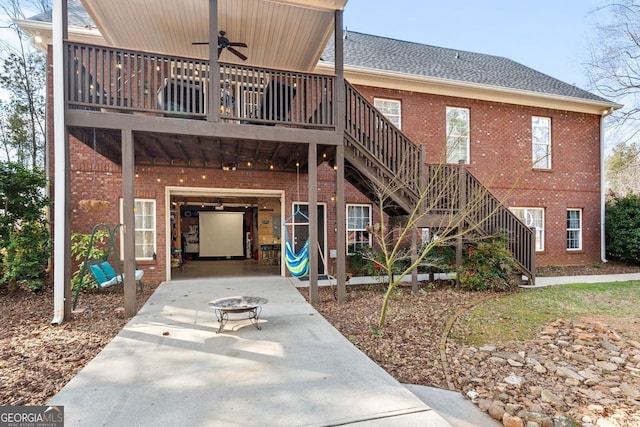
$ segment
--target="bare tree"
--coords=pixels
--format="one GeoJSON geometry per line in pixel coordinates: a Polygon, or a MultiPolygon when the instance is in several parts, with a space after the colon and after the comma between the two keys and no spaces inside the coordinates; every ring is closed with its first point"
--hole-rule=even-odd
{"type": "Polygon", "coordinates": [[[615,194],[623,197],[629,194],[640,194],[640,182],[637,177],[640,166],[640,145],[636,143],[627,143],[621,142],[614,147],[611,154],[607,159],[607,179],[610,191],[615,194]]]}
{"type": "Polygon", "coordinates": [[[617,110],[608,119],[608,138],[616,142],[611,158],[607,162],[607,176],[610,189],[616,193],[626,193],[630,191],[638,191],[638,185],[634,183],[632,177],[640,171],[638,167],[640,147],[640,0],[619,0],[610,2],[593,12],[599,15],[595,30],[595,36],[590,48],[590,58],[587,64],[590,84],[598,93],[607,98],[624,104],[624,108],[617,110]]]}
{"type": "MultiPolygon", "coordinates": [[[[420,183],[418,198],[412,210],[403,219],[400,225],[393,226],[384,222],[372,225],[368,230],[373,236],[375,244],[382,254],[377,256],[373,252],[363,257],[378,264],[387,286],[377,326],[380,330],[384,327],[390,302],[394,291],[402,280],[419,266],[440,265],[436,249],[443,246],[458,246],[463,240],[468,243],[496,236],[487,234],[487,229],[493,229],[494,233],[509,232],[501,228],[502,221],[498,218],[498,212],[507,209],[489,193],[487,187],[479,184],[470,186],[465,165],[441,164],[427,166],[427,173],[423,177],[424,182],[420,183]],[[421,228],[429,228],[429,237],[418,244],[407,245],[416,239],[421,228]]],[[[395,179],[385,185],[379,185],[375,189],[380,218],[385,218],[386,209],[395,203],[394,194],[406,191],[407,184],[395,179]]]]}
{"type": "Polygon", "coordinates": [[[41,12],[51,8],[51,1],[47,0],[19,1],[21,0],[0,0],[0,6],[4,19],[1,29],[9,37],[4,37],[0,50],[2,65],[0,72],[0,82],[4,90],[9,93],[8,114],[11,120],[2,120],[3,129],[2,131],[4,148],[13,147],[12,153],[17,154],[17,160],[35,169],[44,165],[45,111],[45,97],[46,77],[45,58],[43,53],[39,52],[29,44],[26,36],[15,23],[14,19],[24,19],[26,9],[34,13],[41,12]],[[21,122],[24,128],[16,127],[21,122]],[[29,153],[25,159],[24,153],[29,153]]]}

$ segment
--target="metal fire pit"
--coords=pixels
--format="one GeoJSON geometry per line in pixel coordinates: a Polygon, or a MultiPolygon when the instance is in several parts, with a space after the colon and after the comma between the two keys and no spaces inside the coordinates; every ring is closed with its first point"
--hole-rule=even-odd
{"type": "Polygon", "coordinates": [[[258,322],[262,306],[268,302],[267,298],[244,296],[233,296],[221,298],[211,301],[208,305],[215,310],[216,316],[219,323],[219,328],[217,333],[221,332],[229,319],[229,314],[248,313],[249,319],[254,326],[259,330],[262,330],[258,322]]]}

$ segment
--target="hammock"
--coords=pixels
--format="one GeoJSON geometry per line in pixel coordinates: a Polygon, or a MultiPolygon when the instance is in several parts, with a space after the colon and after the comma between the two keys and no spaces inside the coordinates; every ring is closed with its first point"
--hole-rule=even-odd
{"type": "Polygon", "coordinates": [[[285,263],[290,273],[295,277],[309,276],[309,252],[310,242],[308,237],[304,245],[298,253],[296,253],[294,247],[289,238],[289,234],[287,228],[287,222],[299,214],[308,220],[308,218],[298,207],[294,213],[289,219],[284,221],[283,225],[285,229],[285,263]]]}
{"type": "Polygon", "coordinates": [[[308,238],[301,250],[296,254],[292,244],[289,239],[288,235],[287,233],[285,240],[285,263],[290,273],[295,277],[300,277],[309,275],[309,249],[310,243],[308,238]]]}

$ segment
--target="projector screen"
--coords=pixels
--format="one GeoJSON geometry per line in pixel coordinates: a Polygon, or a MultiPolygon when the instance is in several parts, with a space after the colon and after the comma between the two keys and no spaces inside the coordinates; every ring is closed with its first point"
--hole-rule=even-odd
{"type": "Polygon", "coordinates": [[[244,256],[243,225],[243,212],[201,212],[199,214],[199,257],[223,257],[244,256]]]}

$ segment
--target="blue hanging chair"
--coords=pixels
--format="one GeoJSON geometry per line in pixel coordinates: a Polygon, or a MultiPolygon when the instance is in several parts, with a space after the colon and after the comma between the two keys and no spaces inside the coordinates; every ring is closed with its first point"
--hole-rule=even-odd
{"type": "Polygon", "coordinates": [[[296,254],[293,246],[287,234],[285,241],[285,259],[286,265],[290,273],[295,277],[309,276],[309,251],[310,243],[308,238],[305,244],[299,252],[296,254]]]}
{"type": "Polygon", "coordinates": [[[308,220],[308,218],[298,207],[292,216],[283,222],[283,225],[285,229],[285,263],[290,273],[295,277],[309,276],[309,254],[310,242],[308,237],[304,245],[298,253],[296,253],[293,245],[290,240],[287,228],[287,223],[298,214],[302,216],[308,220]]]}

